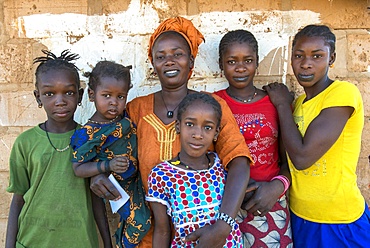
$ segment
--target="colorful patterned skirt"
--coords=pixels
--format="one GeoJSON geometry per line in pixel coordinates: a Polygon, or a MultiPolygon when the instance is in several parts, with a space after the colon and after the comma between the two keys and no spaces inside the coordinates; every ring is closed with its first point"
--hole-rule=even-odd
{"type": "Polygon", "coordinates": [[[268,248],[273,247],[293,247],[291,226],[290,223],[290,214],[286,196],[282,196],[265,216],[255,216],[242,209],[241,208],[236,219],[242,232],[242,236],[244,247],[245,248],[253,247],[258,248],[264,247],[268,248]]]}

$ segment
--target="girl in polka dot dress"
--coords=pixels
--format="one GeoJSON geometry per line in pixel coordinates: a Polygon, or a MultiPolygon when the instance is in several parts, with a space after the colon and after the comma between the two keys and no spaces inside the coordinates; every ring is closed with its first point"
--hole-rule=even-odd
{"type": "Polygon", "coordinates": [[[225,241],[224,247],[242,247],[239,227],[235,220],[226,214],[219,211],[224,191],[227,173],[224,169],[216,153],[207,151],[208,147],[216,140],[220,130],[221,108],[219,104],[211,95],[204,93],[192,93],[187,95],[179,105],[175,131],[180,134],[181,150],[176,157],[171,160],[160,163],[152,169],[148,179],[148,185],[149,189],[146,198],[150,203],[154,216],[153,248],[160,247],[194,247],[198,242],[184,242],[184,238],[189,234],[199,228],[214,223],[219,219],[230,225],[230,234],[225,241]],[[171,222],[175,230],[175,235],[171,242],[171,222]]]}

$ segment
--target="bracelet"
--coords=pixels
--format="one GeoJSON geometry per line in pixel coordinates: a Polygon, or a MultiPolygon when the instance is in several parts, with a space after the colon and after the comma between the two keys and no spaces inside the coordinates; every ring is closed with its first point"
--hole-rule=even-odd
{"type": "Polygon", "coordinates": [[[106,172],[110,172],[110,170],[109,166],[110,160],[106,160],[104,165],[105,171],[106,172]]]}
{"type": "Polygon", "coordinates": [[[288,189],[290,185],[290,181],[289,180],[286,176],[282,175],[279,175],[274,177],[269,181],[272,181],[276,179],[282,182],[284,186],[284,190],[282,194],[278,197],[281,198],[284,194],[285,196],[285,194],[288,189]]]}
{"type": "Polygon", "coordinates": [[[224,213],[220,212],[218,212],[215,217],[217,218],[215,219],[221,220],[225,222],[230,226],[231,226],[233,229],[236,224],[236,223],[235,219],[224,213]]]}
{"type": "Polygon", "coordinates": [[[104,172],[101,170],[101,165],[102,161],[101,160],[97,162],[97,169],[100,174],[104,172]]]}

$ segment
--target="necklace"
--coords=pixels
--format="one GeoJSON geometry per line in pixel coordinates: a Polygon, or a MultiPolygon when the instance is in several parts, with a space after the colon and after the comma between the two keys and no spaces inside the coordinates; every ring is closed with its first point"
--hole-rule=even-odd
{"type": "MultiPolygon", "coordinates": [[[[179,105],[181,101],[177,104],[177,105],[172,111],[168,110],[168,109],[163,97],[162,90],[161,93],[161,98],[164,104],[167,111],[167,118],[171,118],[170,119],[174,117],[174,112],[177,108],[179,105]]],[[[187,94],[188,96],[188,92],[187,90],[187,94]]]]}
{"type": "MultiPolygon", "coordinates": [[[[52,142],[50,138],[47,130],[46,121],[44,122],[45,130],[46,134],[49,142],[50,144],[54,149],[55,150],[58,152],[63,152],[67,150],[68,150],[69,146],[70,148],[70,143],[64,148],[60,149],[55,147],[52,142]]],[[[74,130],[75,133],[77,126],[77,125],[76,126],[74,130]]]]}
{"type": "MultiPolygon", "coordinates": [[[[186,169],[190,169],[195,171],[199,171],[196,169],[195,169],[188,165],[182,162],[180,158],[180,153],[178,153],[176,161],[171,162],[171,164],[175,165],[179,165],[179,164],[183,165],[186,169]]],[[[208,153],[205,154],[208,162],[208,166],[207,168],[208,170],[211,166],[211,161],[208,155],[208,153]]],[[[200,169],[203,170],[205,169],[200,169]]]]}
{"type": "Polygon", "coordinates": [[[121,115],[117,115],[116,117],[108,121],[104,122],[94,121],[95,120],[88,119],[88,122],[90,122],[94,124],[98,124],[102,125],[106,124],[110,124],[116,121],[120,116],[121,115]]]}
{"type": "Polygon", "coordinates": [[[251,96],[246,99],[242,99],[235,96],[231,94],[230,94],[229,89],[229,87],[226,91],[229,96],[235,99],[244,103],[248,103],[252,101],[257,95],[257,90],[255,86],[254,88],[254,92],[252,96],[251,96]]]}

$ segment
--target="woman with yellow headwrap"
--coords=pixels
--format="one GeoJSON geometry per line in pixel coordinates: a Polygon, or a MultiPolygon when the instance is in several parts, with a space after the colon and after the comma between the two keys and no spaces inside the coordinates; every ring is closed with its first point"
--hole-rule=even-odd
{"type": "MultiPolygon", "coordinates": [[[[154,166],[162,161],[169,160],[177,155],[180,150],[180,141],[175,129],[175,123],[178,105],[185,96],[195,92],[187,87],[194,65],[194,60],[198,51],[198,47],[204,39],[203,35],[195,28],[191,21],[181,17],[167,19],[161,23],[151,36],[148,51],[148,55],[161,84],[161,90],[146,96],[138,97],[127,104],[127,111],[133,121],[137,126],[139,168],[146,191],[147,189],[147,181],[149,173],[154,166]]],[[[213,95],[222,107],[221,131],[219,137],[209,149],[217,152],[228,171],[228,176],[220,212],[222,217],[215,224],[198,229],[187,237],[188,240],[198,240],[198,247],[223,247],[231,229],[229,223],[234,220],[241,204],[249,179],[249,164],[252,160],[250,154],[233,116],[226,102],[217,96],[213,95]]],[[[104,177],[94,178],[91,188],[98,195],[105,195],[108,200],[117,197],[118,193],[104,177]]],[[[139,247],[152,247],[152,236],[150,232],[144,239],[139,247]]]]}

